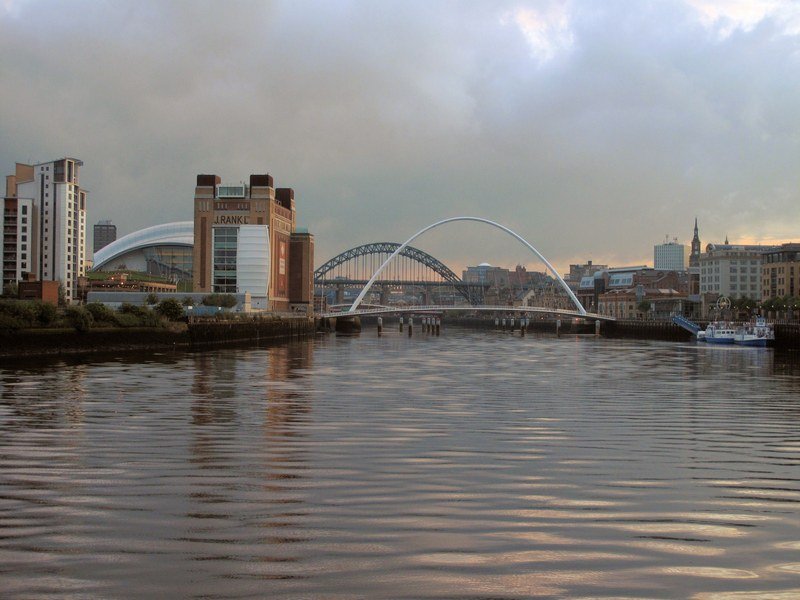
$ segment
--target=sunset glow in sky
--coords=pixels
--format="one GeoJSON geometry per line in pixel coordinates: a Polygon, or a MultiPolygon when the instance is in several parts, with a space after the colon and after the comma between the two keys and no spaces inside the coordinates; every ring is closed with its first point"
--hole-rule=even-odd
{"type": "MultiPolygon", "coordinates": [[[[251,173],[270,172],[278,186],[295,188],[300,224],[315,234],[317,265],[351,246],[374,241],[401,241],[433,221],[455,215],[475,215],[499,221],[523,235],[560,269],[587,260],[615,265],[652,262],[652,247],[667,235],[688,244],[696,215],[703,242],[800,241],[800,3],[779,0],[668,0],[649,2],[544,1],[538,2],[61,2],[0,0],[0,175],[11,174],[15,162],[42,161],[69,155],[83,159],[82,183],[89,191],[88,224],[112,218],[121,235],[154,224],[191,218],[194,181],[197,173],[215,173],[234,184],[251,173]]],[[[528,255],[501,234],[468,224],[426,236],[417,245],[454,267],[485,262],[512,267],[528,255]]]]}

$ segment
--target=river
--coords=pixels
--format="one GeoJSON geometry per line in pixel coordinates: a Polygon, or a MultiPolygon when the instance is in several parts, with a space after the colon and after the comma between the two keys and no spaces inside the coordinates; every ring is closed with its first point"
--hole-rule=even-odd
{"type": "Polygon", "coordinates": [[[796,355],[761,349],[574,337],[520,336],[451,327],[439,337],[367,330],[357,337],[328,336],[272,347],[0,365],[0,596],[9,598],[248,597],[291,598],[719,598],[800,598],[800,364],[796,355]]]}

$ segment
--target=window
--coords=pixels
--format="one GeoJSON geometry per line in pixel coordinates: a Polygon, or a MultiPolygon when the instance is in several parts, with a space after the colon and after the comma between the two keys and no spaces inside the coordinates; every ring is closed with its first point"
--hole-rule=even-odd
{"type": "Polygon", "coordinates": [[[27,215],[27,205],[23,205],[21,208],[21,212],[23,215],[27,215]]]}
{"type": "Polygon", "coordinates": [[[236,271],[238,228],[232,227],[218,227],[213,229],[213,291],[217,293],[237,293],[237,275],[236,271]]]}

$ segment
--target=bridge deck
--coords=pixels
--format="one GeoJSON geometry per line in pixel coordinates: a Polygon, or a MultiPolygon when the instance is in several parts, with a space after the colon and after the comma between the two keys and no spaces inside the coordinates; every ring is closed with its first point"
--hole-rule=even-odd
{"type": "Polygon", "coordinates": [[[615,321],[615,318],[594,313],[582,313],[578,311],[537,307],[481,306],[453,306],[431,305],[418,305],[420,306],[364,308],[353,311],[344,310],[340,311],[330,311],[316,315],[323,318],[330,318],[344,316],[362,316],[410,313],[414,314],[421,313],[435,313],[461,311],[472,311],[510,313],[528,313],[549,314],[555,316],[575,318],[588,320],[615,321]]]}

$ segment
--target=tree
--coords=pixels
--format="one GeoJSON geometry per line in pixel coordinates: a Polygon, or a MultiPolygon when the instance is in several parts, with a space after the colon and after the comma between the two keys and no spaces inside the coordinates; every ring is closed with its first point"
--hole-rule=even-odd
{"type": "Polygon", "coordinates": [[[18,285],[15,281],[11,283],[7,284],[3,287],[3,296],[16,298],[18,295],[18,285]]]}
{"type": "Polygon", "coordinates": [[[156,307],[156,312],[165,318],[171,321],[179,320],[184,315],[184,310],[182,304],[174,298],[168,298],[159,303],[156,307]]]}
{"type": "Polygon", "coordinates": [[[159,302],[156,294],[151,292],[146,297],[146,303],[149,305],[155,305],[159,302]]]}
{"type": "Polygon", "coordinates": [[[93,320],[91,313],[82,306],[68,306],[65,312],[68,321],[75,329],[77,331],[81,333],[88,331],[91,327],[93,320]]]}
{"type": "Polygon", "coordinates": [[[637,309],[641,314],[646,314],[650,312],[652,308],[652,302],[648,300],[643,300],[637,305],[637,309]]]}

